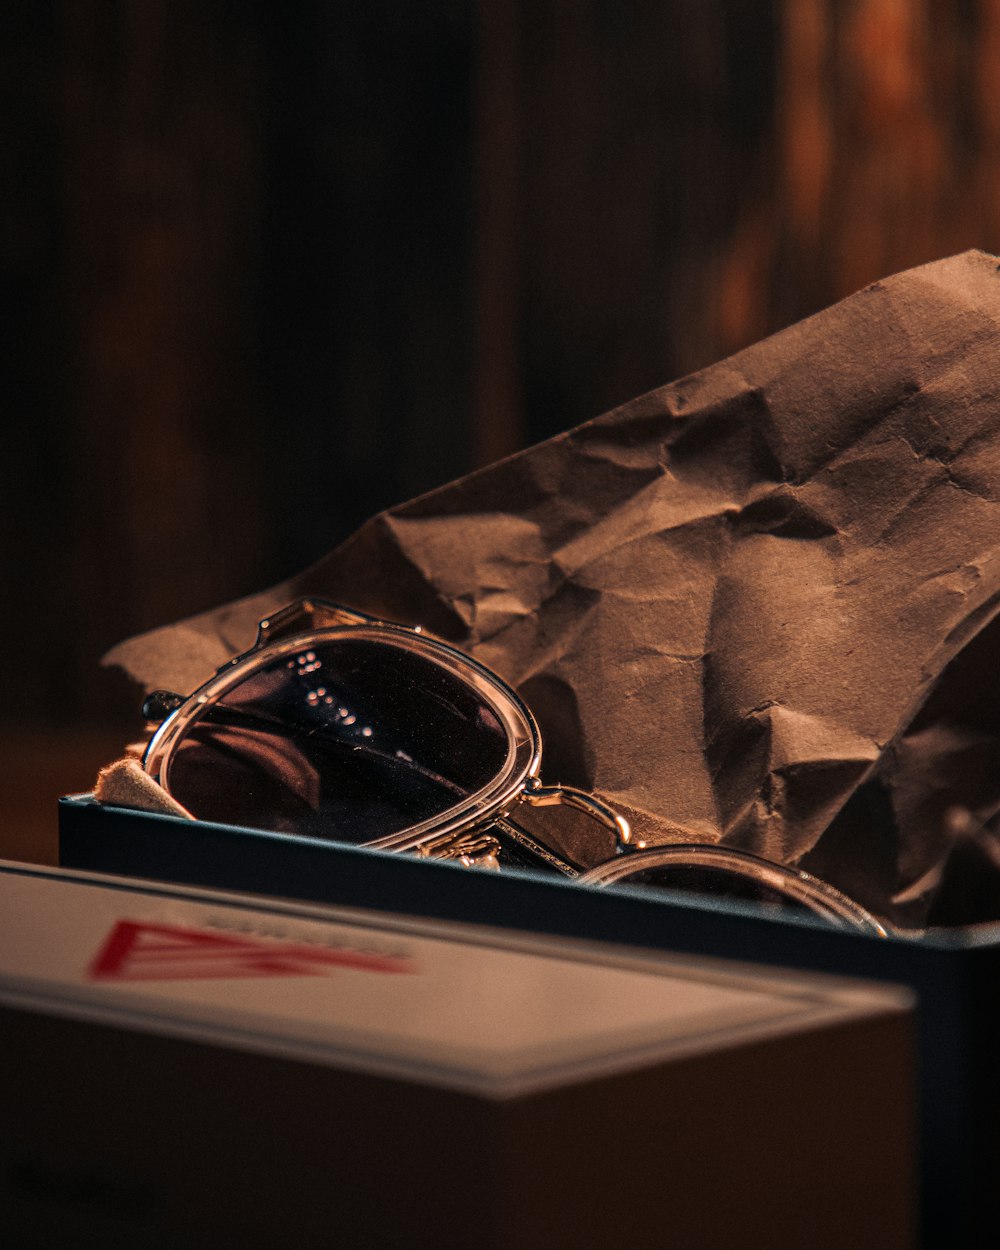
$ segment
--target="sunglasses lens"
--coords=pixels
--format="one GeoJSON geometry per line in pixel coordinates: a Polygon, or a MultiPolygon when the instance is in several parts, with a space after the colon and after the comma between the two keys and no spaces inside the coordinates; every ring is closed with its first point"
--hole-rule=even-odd
{"type": "Polygon", "coordinates": [[[747,901],[772,907],[802,911],[812,910],[802,902],[763,880],[725,868],[718,868],[702,865],[688,865],[672,864],[643,869],[618,878],[617,884],[643,885],[678,892],[690,892],[720,899],[747,901]]]}
{"type": "Polygon", "coordinates": [[[393,642],[344,638],[321,640],[272,660],[226,691],[189,725],[164,767],[168,790],[199,819],[266,827],[275,831],[365,843],[439,816],[490,784],[502,771],[508,759],[509,737],[498,716],[476,689],[443,664],[393,642]]]}
{"type": "Polygon", "coordinates": [[[796,869],[786,867],[736,849],[700,844],[674,845],[635,851],[598,866],[581,877],[582,883],[603,886],[643,886],[678,892],[688,892],[721,900],[746,901],[784,912],[810,913],[838,925],[852,926],[869,933],[885,936],[885,927],[860,905],[830,885],[796,869]]]}

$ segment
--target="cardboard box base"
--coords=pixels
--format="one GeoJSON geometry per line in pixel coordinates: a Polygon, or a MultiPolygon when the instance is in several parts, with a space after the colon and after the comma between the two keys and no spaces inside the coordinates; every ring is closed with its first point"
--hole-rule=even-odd
{"type": "Polygon", "coordinates": [[[774,918],[749,905],[697,902],[688,897],[585,889],[563,880],[526,873],[499,875],[329,843],[99,807],[84,795],[62,800],[60,816],[61,861],[66,865],[184,883],[422,915],[704,956],[743,959],[764,966],[818,971],[909,987],[916,997],[921,1171],[921,1224],[924,1247],[989,1244],[995,1234],[995,1181],[1000,1168],[1000,924],[937,932],[918,939],[880,939],[792,918],[774,918]]]}
{"type": "Polygon", "coordinates": [[[912,1016],[899,996],[820,978],[761,977],[748,968],[634,955],[597,945],[491,935],[470,926],[445,926],[168,890],[128,889],[125,881],[0,870],[4,947],[0,962],[0,1241],[10,1247],[97,1246],[127,1250],[333,1246],[450,1250],[718,1248],[904,1250],[914,1239],[912,1016]],[[536,978],[543,989],[568,977],[592,989],[575,1026],[539,1015],[537,1036],[552,1035],[543,1056],[506,1040],[536,978]],[[220,933],[243,933],[232,948],[257,960],[257,974],[202,981],[220,933]],[[343,953],[392,947],[410,952],[413,976],[393,976],[352,964],[343,953]],[[639,996],[648,1010],[646,1045],[623,1049],[614,1023],[639,996]],[[311,954],[342,960],[329,976],[282,975],[274,962],[311,954]],[[149,929],[128,963],[108,955],[122,916],[149,929]],[[469,1027],[465,1060],[451,1023],[478,1015],[497,1033],[469,1027]],[[368,1048],[345,1042],[358,1019],[353,993],[370,1028],[368,1048]],[[501,1067],[468,1065],[482,1047],[501,1067]],[[499,1084],[505,1054],[515,1065],[499,1084]]]}
{"type": "Polygon", "coordinates": [[[883,1020],[784,1043],[763,1043],[645,1073],[643,1080],[611,1078],[589,1088],[540,1094],[513,1105],[181,1041],[0,1010],[8,1075],[2,1109],[4,1132],[0,1226],[10,1247],[100,1246],[105,1250],[345,1246],[377,1250],[550,1250],[554,1247],[713,1250],[718,1247],[907,1250],[915,1243],[906,1072],[893,1062],[907,1038],[899,1020],[883,1020]]]}

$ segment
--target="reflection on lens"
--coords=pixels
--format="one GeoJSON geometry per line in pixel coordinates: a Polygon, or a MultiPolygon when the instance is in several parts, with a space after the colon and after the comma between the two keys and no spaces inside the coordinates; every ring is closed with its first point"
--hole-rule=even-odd
{"type": "Polygon", "coordinates": [[[837,924],[853,926],[882,936],[886,934],[884,927],[866,910],[830,885],[805,873],[776,864],[748,853],[711,845],[691,844],[668,846],[627,853],[585,874],[580,880],[582,884],[644,886],[677,892],[688,892],[717,899],[745,901],[786,912],[811,913],[837,924]]]}
{"type": "Polygon", "coordinates": [[[266,827],[276,831],[365,843],[443,814],[497,778],[507,759],[510,740],[497,715],[472,686],[434,660],[391,642],[342,637],[315,641],[297,652],[279,654],[209,705],[187,729],[163,768],[169,791],[199,819],[266,827]]]}

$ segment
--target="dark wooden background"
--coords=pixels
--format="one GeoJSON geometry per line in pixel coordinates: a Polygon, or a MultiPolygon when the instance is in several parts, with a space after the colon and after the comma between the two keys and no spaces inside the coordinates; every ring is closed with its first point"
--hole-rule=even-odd
{"type": "Polygon", "coordinates": [[[463,0],[267,3],[262,0],[40,0],[7,8],[0,49],[4,345],[2,703],[0,853],[51,856],[52,796],[89,782],[95,763],[138,728],[133,697],[97,666],[102,651],[122,637],[264,587],[313,561],[373,513],[719,358],[883,275],[972,245],[1000,251],[1000,7],[990,0],[463,0]]]}

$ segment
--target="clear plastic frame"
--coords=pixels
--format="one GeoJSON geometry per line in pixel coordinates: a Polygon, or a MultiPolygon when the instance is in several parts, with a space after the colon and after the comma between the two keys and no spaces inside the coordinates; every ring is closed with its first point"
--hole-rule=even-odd
{"type": "Polygon", "coordinates": [[[146,750],[143,768],[195,818],[493,867],[547,867],[592,886],[637,885],[746,900],[771,908],[797,909],[834,923],[884,935],[886,929],[865,909],[823,881],[739,850],[702,844],[649,847],[634,843],[627,821],[598,797],[574,788],[541,784],[542,743],[533,714],[509,685],[472,657],[414,628],[381,621],[321,600],[300,600],[260,623],[256,645],[228,663],[190,697],[156,691],[145,704],[148,719],[161,722],[146,750]],[[586,814],[602,831],[578,857],[559,840],[526,828],[517,811],[522,806],[568,805],[586,814]]]}
{"type": "Polygon", "coordinates": [[[541,739],[532,713],[506,683],[472,658],[417,629],[375,620],[336,605],[306,599],[261,622],[256,646],[227,664],[187,699],[159,692],[146,703],[153,720],[168,712],[147,747],[143,768],[196,818],[260,826],[279,831],[472,862],[497,862],[502,845],[574,877],[580,869],[507,818],[521,802],[538,807],[564,802],[585,812],[612,833],[617,846],[631,839],[627,822],[599,799],[569,787],[545,787],[540,783],[541,739]]]}

